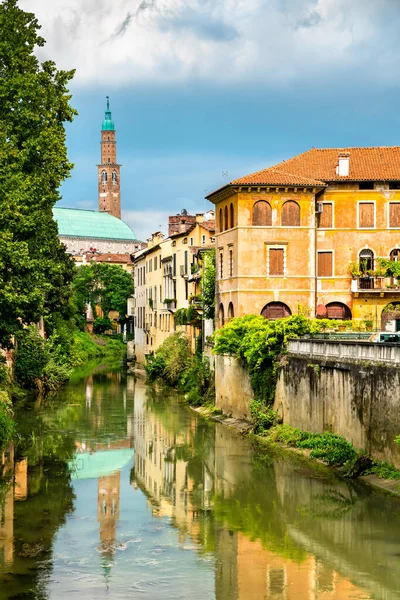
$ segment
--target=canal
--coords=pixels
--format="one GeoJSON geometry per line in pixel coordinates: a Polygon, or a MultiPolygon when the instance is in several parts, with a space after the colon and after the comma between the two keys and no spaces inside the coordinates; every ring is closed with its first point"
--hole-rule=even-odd
{"type": "Polygon", "coordinates": [[[2,476],[0,483],[0,599],[136,599],[301,600],[400,599],[400,500],[360,484],[339,479],[322,468],[310,469],[304,461],[260,454],[248,441],[222,425],[203,420],[183,405],[177,393],[153,389],[121,372],[104,368],[76,378],[55,398],[17,411],[19,438],[0,457],[2,476]]]}

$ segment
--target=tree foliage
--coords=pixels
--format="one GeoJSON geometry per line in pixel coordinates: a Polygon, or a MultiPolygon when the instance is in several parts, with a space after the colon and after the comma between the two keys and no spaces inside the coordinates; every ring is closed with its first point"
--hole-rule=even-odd
{"type": "Polygon", "coordinates": [[[100,306],[103,312],[104,316],[108,316],[109,312],[113,310],[118,312],[121,317],[125,317],[127,309],[127,301],[133,292],[133,280],[132,275],[120,266],[106,263],[98,263],[93,261],[88,265],[84,265],[78,268],[73,281],[74,298],[79,313],[84,314],[87,303],[91,304],[94,312],[96,304],[100,306]]]}
{"type": "Polygon", "coordinates": [[[215,292],[216,270],[216,262],[215,249],[212,249],[204,254],[203,271],[201,284],[204,316],[207,319],[214,319],[215,313],[215,292]]]}
{"type": "Polygon", "coordinates": [[[19,9],[16,0],[5,0],[0,6],[0,103],[1,107],[0,120],[0,343],[9,344],[10,337],[22,328],[23,323],[37,322],[41,316],[62,310],[69,302],[69,287],[74,267],[59,241],[57,227],[52,216],[52,208],[60,198],[58,189],[62,181],[69,176],[72,166],[67,159],[64,124],[71,121],[76,113],[69,103],[70,97],[66,86],[73,76],[73,71],[58,71],[53,61],[39,63],[34,50],[44,45],[44,39],[38,35],[39,25],[34,15],[19,9]]]}

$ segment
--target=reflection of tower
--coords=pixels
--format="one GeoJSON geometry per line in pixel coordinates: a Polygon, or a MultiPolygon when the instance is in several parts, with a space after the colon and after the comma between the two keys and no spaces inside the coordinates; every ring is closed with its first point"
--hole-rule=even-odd
{"type": "Polygon", "coordinates": [[[101,544],[100,546],[102,554],[106,556],[111,556],[115,553],[116,532],[116,528],[119,517],[120,487],[120,472],[118,472],[98,479],[98,520],[100,524],[100,538],[101,544]]]}

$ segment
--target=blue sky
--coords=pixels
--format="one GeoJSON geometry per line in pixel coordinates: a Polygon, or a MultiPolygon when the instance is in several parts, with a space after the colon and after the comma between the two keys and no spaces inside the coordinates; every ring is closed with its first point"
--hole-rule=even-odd
{"type": "Polygon", "coordinates": [[[210,208],[203,195],[234,178],[268,166],[312,147],[394,145],[400,144],[399,87],[398,65],[400,58],[398,35],[400,1],[393,0],[113,0],[20,0],[21,7],[35,12],[43,26],[42,34],[49,41],[39,56],[54,58],[60,68],[77,68],[72,86],[73,104],[80,114],[67,130],[69,155],[75,166],[72,176],[62,187],[62,205],[89,208],[97,207],[97,164],[99,160],[99,137],[107,93],[111,98],[111,106],[117,130],[118,158],[123,165],[121,176],[123,217],[132,227],[139,238],[144,239],[161,226],[165,229],[166,217],[184,208],[198,212],[210,208]]]}

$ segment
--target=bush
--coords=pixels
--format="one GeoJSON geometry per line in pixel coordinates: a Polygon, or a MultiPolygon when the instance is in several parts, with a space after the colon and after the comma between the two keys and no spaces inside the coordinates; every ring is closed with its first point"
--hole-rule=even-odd
{"type": "Polygon", "coordinates": [[[0,447],[4,446],[12,437],[14,432],[14,423],[11,418],[10,414],[7,408],[0,402],[0,447]]]}
{"type": "Polygon", "coordinates": [[[250,404],[250,413],[253,423],[253,429],[254,433],[258,434],[262,434],[273,426],[277,424],[279,420],[277,412],[270,407],[266,406],[264,402],[260,400],[253,400],[250,404]]]}
{"type": "Polygon", "coordinates": [[[36,326],[32,325],[23,330],[19,335],[17,339],[15,358],[15,376],[17,381],[22,385],[28,389],[35,389],[38,383],[41,379],[46,365],[49,359],[49,352],[45,342],[40,335],[36,326]]]}
{"type": "Polygon", "coordinates": [[[101,334],[102,334],[111,329],[112,329],[112,322],[109,317],[97,317],[94,321],[93,325],[93,329],[94,333],[101,334]]]}
{"type": "Polygon", "coordinates": [[[162,380],[173,387],[177,387],[185,392],[187,402],[194,405],[215,403],[215,395],[214,377],[211,371],[208,360],[196,355],[192,356],[189,339],[183,332],[171,334],[156,351],[147,357],[145,368],[150,381],[162,380]]]}

